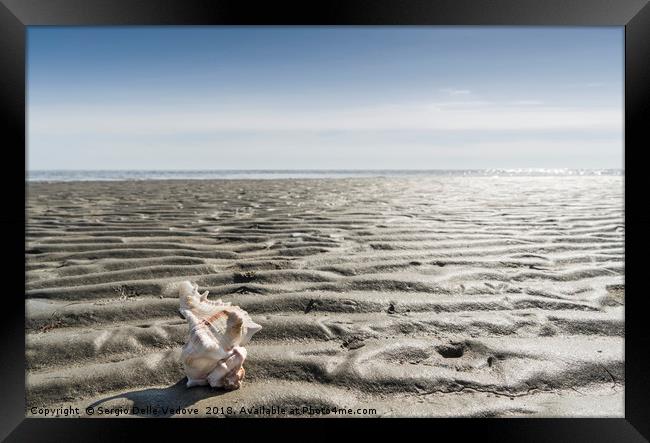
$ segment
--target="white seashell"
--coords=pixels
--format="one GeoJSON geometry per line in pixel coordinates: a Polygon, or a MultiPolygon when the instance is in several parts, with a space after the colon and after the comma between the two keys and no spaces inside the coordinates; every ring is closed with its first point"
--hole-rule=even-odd
{"type": "Polygon", "coordinates": [[[180,313],[187,320],[190,329],[188,342],[182,347],[181,360],[188,379],[187,387],[208,384],[213,387],[223,387],[230,390],[239,388],[245,373],[243,366],[247,353],[243,346],[248,343],[253,335],[260,330],[261,326],[253,322],[248,313],[239,307],[218,300],[212,301],[207,299],[208,291],[200,295],[197,285],[185,280],[179,285],[180,313]]]}

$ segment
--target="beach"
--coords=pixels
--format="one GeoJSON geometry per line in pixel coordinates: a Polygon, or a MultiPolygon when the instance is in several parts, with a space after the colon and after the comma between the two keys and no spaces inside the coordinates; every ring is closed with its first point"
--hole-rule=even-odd
{"type": "Polygon", "coordinates": [[[200,416],[509,417],[624,417],[624,213],[622,176],[408,177],[353,178],[31,182],[27,184],[26,293],[26,386],[27,416],[200,416]],[[186,279],[199,284],[199,290],[243,308],[264,328],[247,344],[246,375],[241,389],[229,392],[202,386],[188,389],[178,355],[189,333],[186,321],[179,316],[178,283],[186,279]],[[72,406],[81,412],[68,415],[62,411],[72,406]]]}

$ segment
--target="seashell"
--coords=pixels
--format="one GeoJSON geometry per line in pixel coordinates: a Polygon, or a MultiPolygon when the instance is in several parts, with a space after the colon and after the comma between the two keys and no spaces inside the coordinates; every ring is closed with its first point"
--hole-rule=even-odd
{"type": "Polygon", "coordinates": [[[261,329],[260,325],[254,323],[246,311],[221,300],[207,300],[208,291],[199,294],[198,285],[185,281],[179,284],[180,314],[187,320],[189,327],[189,337],[181,352],[181,362],[188,380],[187,387],[206,385],[224,388],[230,390],[239,388],[246,372],[242,366],[248,353],[244,347],[255,333],[261,329]]]}

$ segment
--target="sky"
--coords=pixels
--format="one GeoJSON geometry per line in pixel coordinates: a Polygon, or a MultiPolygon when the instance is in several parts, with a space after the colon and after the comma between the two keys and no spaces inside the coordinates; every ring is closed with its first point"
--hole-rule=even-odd
{"type": "Polygon", "coordinates": [[[169,27],[28,27],[27,84],[28,170],[79,169],[469,169],[494,168],[623,168],[624,27],[185,27],[169,27]]]}

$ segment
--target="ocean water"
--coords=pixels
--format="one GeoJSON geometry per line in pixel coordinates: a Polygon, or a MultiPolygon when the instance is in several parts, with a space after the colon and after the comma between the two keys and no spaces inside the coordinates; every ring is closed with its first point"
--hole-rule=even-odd
{"type": "Polygon", "coordinates": [[[99,181],[156,180],[183,180],[194,179],[198,180],[219,179],[272,179],[295,178],[330,178],[412,176],[483,176],[487,177],[532,176],[591,176],[607,175],[621,176],[625,172],[620,169],[565,169],[523,168],[521,169],[494,169],[430,170],[38,170],[26,171],[26,180],[34,182],[99,181]]]}

